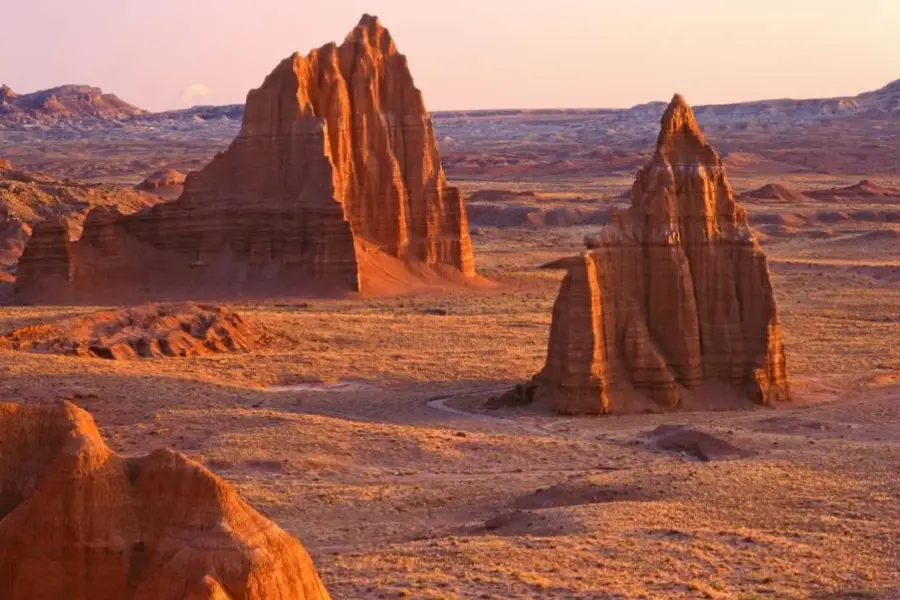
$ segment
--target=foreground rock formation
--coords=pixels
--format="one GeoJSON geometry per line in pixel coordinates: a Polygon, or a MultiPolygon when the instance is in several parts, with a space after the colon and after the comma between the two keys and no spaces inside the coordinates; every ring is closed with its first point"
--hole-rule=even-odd
{"type": "Polygon", "coordinates": [[[33,325],[12,332],[0,338],[0,346],[16,350],[62,354],[120,360],[148,358],[197,356],[226,352],[250,351],[266,344],[272,336],[263,328],[247,321],[238,314],[223,306],[186,304],[148,305],[116,311],[104,311],[39,325],[33,325]]]}
{"type": "Polygon", "coordinates": [[[67,402],[42,407],[0,403],[0,561],[0,588],[4,600],[183,600],[187,599],[298,600],[323,600],[329,597],[306,551],[298,541],[244,503],[226,482],[181,454],[166,449],[138,458],[123,458],[106,447],[90,414],[67,402]]]}
{"type": "Polygon", "coordinates": [[[284,60],[248,98],[241,132],[229,147],[201,171],[188,176],[180,199],[131,216],[95,211],[88,218],[82,239],[67,247],[58,231],[35,232],[35,243],[26,249],[17,288],[21,297],[53,302],[64,298],[106,298],[117,291],[146,297],[174,293],[229,295],[304,292],[314,289],[365,290],[378,287],[380,280],[398,279],[398,269],[422,266],[466,278],[475,275],[464,205],[459,191],[447,185],[438,154],[433,127],[406,63],[390,36],[374,17],[365,16],[340,46],[328,44],[304,57],[296,54],[284,60]]]}
{"type": "Polygon", "coordinates": [[[61,179],[45,174],[29,172],[15,168],[8,162],[0,159],[0,269],[12,269],[19,259],[35,225],[44,220],[50,221],[49,227],[63,228],[66,243],[80,236],[86,213],[95,207],[114,207],[123,214],[130,214],[161,202],[161,198],[124,186],[82,183],[61,179]]]}
{"type": "Polygon", "coordinates": [[[735,202],[721,159],[703,137],[689,106],[677,95],[665,111],[654,158],[639,172],[631,193],[631,207],[613,215],[613,223],[592,240],[593,250],[560,263],[568,270],[555,303],[546,366],[536,378],[534,397],[566,413],[634,412],[651,408],[725,407],[743,398],[767,405],[788,398],[784,349],[766,260],[749,228],[745,212],[735,202]]]}

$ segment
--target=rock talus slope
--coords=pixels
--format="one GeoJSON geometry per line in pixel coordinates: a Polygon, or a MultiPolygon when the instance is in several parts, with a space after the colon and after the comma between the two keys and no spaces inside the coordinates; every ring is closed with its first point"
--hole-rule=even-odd
{"type": "Polygon", "coordinates": [[[651,162],[639,172],[631,193],[632,207],[613,215],[613,222],[594,238],[591,251],[563,261],[568,270],[555,303],[546,366],[536,378],[536,397],[567,413],[632,412],[658,406],[666,409],[727,406],[730,401],[746,398],[765,405],[789,398],[782,338],[767,263],[749,227],[745,211],[736,204],[721,159],[704,138],[687,103],[677,94],[663,116],[656,152],[651,162]]]}
{"type": "Polygon", "coordinates": [[[50,301],[61,295],[88,297],[118,289],[146,297],[187,290],[207,290],[219,296],[292,292],[326,288],[361,291],[379,274],[362,272],[371,265],[413,264],[448,270],[465,278],[475,275],[464,204],[458,190],[448,186],[440,162],[433,127],[406,63],[387,30],[367,14],[341,45],[329,44],[304,56],[295,54],[281,62],[258,89],[249,92],[241,131],[227,150],[219,154],[202,170],[188,176],[180,199],[128,217],[108,212],[88,218],[83,235],[70,251],[25,252],[17,288],[21,296],[50,301]],[[48,255],[70,257],[67,268],[41,258],[48,255]]]}
{"type": "Polygon", "coordinates": [[[124,458],[111,451],[103,442],[90,414],[67,402],[51,406],[0,405],[0,579],[3,600],[181,600],[188,599],[296,600],[325,600],[329,597],[308,555],[299,542],[245,504],[225,482],[179,453],[162,449],[140,458],[124,458]]]}

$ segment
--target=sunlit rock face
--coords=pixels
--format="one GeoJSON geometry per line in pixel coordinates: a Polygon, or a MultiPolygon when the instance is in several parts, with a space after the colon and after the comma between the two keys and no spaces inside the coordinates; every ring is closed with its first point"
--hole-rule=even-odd
{"type": "Polygon", "coordinates": [[[638,174],[632,189],[630,208],[614,214],[612,223],[591,239],[591,251],[561,262],[568,271],[555,304],[546,366],[536,378],[536,397],[567,413],[602,413],[633,412],[655,408],[728,407],[736,398],[767,404],[789,399],[783,343],[766,259],[749,227],[745,211],[737,205],[720,157],[705,140],[685,99],[676,95],[665,112],[654,158],[638,174]]]}
{"type": "Polygon", "coordinates": [[[204,169],[187,177],[180,199],[128,217],[109,213],[87,220],[83,236],[68,250],[57,248],[25,253],[17,288],[22,299],[56,301],[69,296],[92,300],[126,291],[139,298],[200,290],[217,296],[266,295],[328,289],[365,291],[368,265],[380,264],[379,257],[418,267],[449,269],[463,278],[475,276],[464,203],[458,190],[448,186],[441,165],[432,124],[404,57],[376,18],[366,15],[340,46],[331,43],[304,56],[295,54],[281,62],[258,89],[249,92],[241,131],[227,150],[217,155],[204,169]]]}
{"type": "Polygon", "coordinates": [[[227,483],[187,457],[165,448],[143,457],[127,458],[115,454],[105,445],[90,414],[65,401],[51,406],[0,405],[0,568],[0,588],[4,600],[213,600],[327,600],[329,596],[303,546],[295,539],[243,502],[227,483]]]}

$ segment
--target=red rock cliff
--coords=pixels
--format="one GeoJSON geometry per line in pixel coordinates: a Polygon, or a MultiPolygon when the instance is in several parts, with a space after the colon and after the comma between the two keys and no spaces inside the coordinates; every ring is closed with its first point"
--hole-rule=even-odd
{"type": "MultiPolygon", "coordinates": [[[[180,199],[130,217],[107,215],[87,222],[82,239],[72,249],[71,277],[51,291],[38,283],[43,273],[57,274],[65,270],[49,262],[23,266],[17,286],[20,296],[47,301],[68,295],[98,297],[120,289],[150,296],[172,292],[204,291],[219,295],[300,292],[322,287],[355,290],[365,287],[365,265],[378,264],[373,255],[431,267],[449,268],[466,278],[475,275],[464,204],[458,190],[448,186],[440,162],[433,127],[404,58],[377,19],[366,15],[340,46],[328,44],[304,57],[296,54],[281,62],[259,88],[249,93],[241,132],[226,151],[217,155],[202,171],[188,176],[180,199]]],[[[26,252],[23,261],[62,253],[44,249],[39,255],[26,252]]]]}
{"type": "Polygon", "coordinates": [[[632,204],[593,240],[597,248],[564,262],[568,270],[555,305],[546,366],[537,378],[536,397],[567,413],[633,412],[657,405],[666,409],[727,406],[734,396],[768,404],[788,398],[784,349],[766,260],[749,227],[745,211],[736,204],[720,158],[705,140],[687,103],[677,95],[664,114],[654,159],[639,172],[631,194],[632,204]]]}

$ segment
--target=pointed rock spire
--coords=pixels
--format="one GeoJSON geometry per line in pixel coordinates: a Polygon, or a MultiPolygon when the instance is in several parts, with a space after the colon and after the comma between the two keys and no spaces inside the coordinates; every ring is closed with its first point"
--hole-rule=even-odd
{"type": "Polygon", "coordinates": [[[692,109],[681,94],[676,93],[665,111],[661,120],[661,128],[657,140],[656,155],[673,164],[703,164],[716,165],[721,162],[715,151],[706,141],[692,109]]]}
{"type": "Polygon", "coordinates": [[[689,105],[676,94],[663,116],[655,157],[636,176],[630,209],[595,237],[592,250],[567,263],[568,271],[554,306],[546,366],[535,380],[534,398],[566,413],[638,412],[650,408],[674,409],[701,406],[710,399],[725,406],[739,398],[769,405],[789,398],[783,343],[766,259],[751,233],[745,212],[736,204],[722,164],[714,149],[706,142],[689,105]]]}

